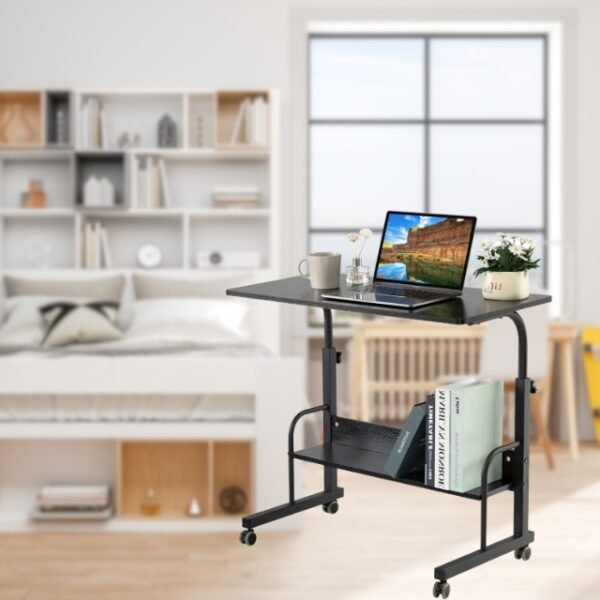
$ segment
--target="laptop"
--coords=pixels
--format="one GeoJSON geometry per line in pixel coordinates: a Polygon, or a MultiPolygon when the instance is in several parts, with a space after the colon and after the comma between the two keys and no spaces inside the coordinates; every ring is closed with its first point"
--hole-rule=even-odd
{"type": "Polygon", "coordinates": [[[323,293],[322,298],[339,301],[390,306],[407,309],[413,309],[455,298],[461,295],[463,287],[476,224],[476,217],[438,214],[389,211],[386,216],[372,285],[354,289],[341,289],[323,293]]]}

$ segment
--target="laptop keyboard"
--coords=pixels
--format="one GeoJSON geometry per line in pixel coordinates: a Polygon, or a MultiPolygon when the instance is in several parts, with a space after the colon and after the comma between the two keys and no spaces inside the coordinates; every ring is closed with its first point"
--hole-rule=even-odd
{"type": "Polygon", "coordinates": [[[418,300],[425,300],[442,298],[446,296],[440,293],[424,290],[411,289],[390,287],[390,286],[375,285],[372,289],[373,292],[377,294],[401,295],[418,300]]]}

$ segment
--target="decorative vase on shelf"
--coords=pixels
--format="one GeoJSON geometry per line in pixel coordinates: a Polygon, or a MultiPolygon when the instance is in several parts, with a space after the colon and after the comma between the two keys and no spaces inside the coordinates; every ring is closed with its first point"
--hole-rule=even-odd
{"type": "Polygon", "coordinates": [[[21,145],[31,143],[35,140],[35,133],[27,118],[23,109],[23,105],[17,103],[11,105],[7,113],[7,117],[2,125],[1,136],[4,142],[9,144],[21,145]]]}
{"type": "Polygon", "coordinates": [[[491,271],[484,272],[484,281],[482,289],[482,294],[484,298],[494,300],[521,300],[527,298],[530,294],[529,275],[529,271],[509,271],[505,272],[491,271]]]}
{"type": "Polygon", "coordinates": [[[346,268],[346,284],[350,287],[359,287],[367,285],[369,282],[369,268],[362,264],[362,257],[356,257],[352,259],[352,265],[347,267],[346,268]]]}

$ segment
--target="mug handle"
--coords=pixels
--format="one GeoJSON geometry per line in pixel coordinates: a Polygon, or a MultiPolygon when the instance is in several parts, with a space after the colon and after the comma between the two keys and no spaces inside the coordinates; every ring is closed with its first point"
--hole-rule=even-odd
{"type": "Polygon", "coordinates": [[[310,276],[308,272],[308,261],[306,258],[301,260],[298,264],[298,271],[300,275],[301,276],[305,278],[309,278],[310,276]],[[305,262],[307,266],[307,273],[303,273],[302,268],[302,267],[305,262]]]}

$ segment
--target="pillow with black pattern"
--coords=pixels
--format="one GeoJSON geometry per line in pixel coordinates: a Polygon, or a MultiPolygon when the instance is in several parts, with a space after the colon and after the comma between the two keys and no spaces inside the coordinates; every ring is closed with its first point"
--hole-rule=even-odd
{"type": "Polygon", "coordinates": [[[59,347],[77,343],[90,343],[108,341],[120,339],[123,335],[117,324],[119,304],[114,302],[97,301],[88,303],[57,302],[45,305],[39,308],[43,320],[46,326],[46,333],[40,345],[45,348],[59,347]]]}

